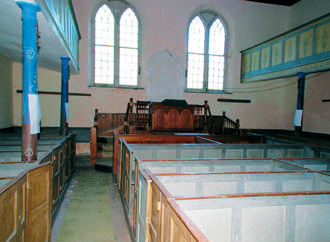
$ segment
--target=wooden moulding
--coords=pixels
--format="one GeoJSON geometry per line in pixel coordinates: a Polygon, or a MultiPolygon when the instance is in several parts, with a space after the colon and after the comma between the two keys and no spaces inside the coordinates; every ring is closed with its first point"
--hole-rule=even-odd
{"type": "MultiPolygon", "coordinates": [[[[171,235],[168,229],[166,229],[166,216],[172,216],[165,213],[171,213],[165,210],[161,210],[160,215],[153,211],[156,209],[154,208],[163,209],[163,204],[165,200],[172,208],[174,212],[179,218],[181,223],[183,223],[186,227],[194,236],[197,239],[198,236],[204,236],[197,226],[186,213],[184,208],[178,205],[177,201],[190,200],[194,200],[196,204],[204,200],[208,199],[211,201],[217,199],[236,199],[238,198],[247,199],[252,197],[258,199],[271,199],[272,196],[275,199],[279,197],[287,196],[291,197],[312,196],[322,196],[326,194],[329,199],[330,191],[314,191],[288,192],[260,193],[250,193],[230,195],[217,196],[183,197],[183,198],[174,196],[170,193],[168,191],[165,185],[154,175],[149,172],[145,171],[148,175],[152,181],[152,186],[151,184],[153,194],[151,203],[153,204],[152,208],[152,214],[151,225],[153,225],[154,230],[152,235],[157,239],[161,238],[162,241],[167,241],[172,239],[171,235]],[[165,217],[165,221],[161,218],[157,220],[157,216],[161,216],[165,217]],[[157,227],[157,221],[161,221],[161,225],[157,227]],[[160,197],[157,193],[164,195],[160,197]],[[160,231],[161,235],[159,237],[159,232],[156,231],[160,231]],[[153,217],[155,218],[153,222],[153,217]]],[[[322,206],[317,209],[317,214],[322,212],[323,207],[322,206]]],[[[205,238],[198,238],[198,241],[209,241],[205,238]]],[[[267,206],[263,202],[261,206],[267,206]]],[[[307,172],[308,174],[312,174],[314,172],[307,172]]],[[[314,228],[315,230],[315,225],[319,222],[314,223],[314,228]]],[[[207,210],[207,207],[203,207],[203,209],[207,210]]],[[[309,236],[313,235],[312,231],[309,236]]],[[[299,233],[300,237],[303,233],[299,233]]],[[[255,233],[253,236],[257,236],[255,233]]],[[[179,234],[181,232],[176,232],[179,234]]],[[[329,209],[329,206],[326,208],[329,209]]],[[[217,231],[213,231],[214,233],[217,231]]],[[[184,241],[188,241],[187,239],[184,241]]],[[[325,180],[329,181],[328,179],[325,180]]]]}
{"type": "Polygon", "coordinates": [[[155,135],[151,134],[129,135],[119,135],[119,133],[115,133],[114,138],[115,136],[114,143],[114,165],[115,175],[119,175],[118,179],[120,179],[120,168],[122,165],[122,159],[125,158],[121,155],[119,150],[122,150],[123,145],[130,144],[164,144],[187,143],[217,143],[214,141],[209,141],[197,139],[195,135],[155,135]]]}
{"type": "Polygon", "coordinates": [[[51,241],[51,237],[52,199],[52,163],[47,163],[31,170],[27,174],[28,189],[27,192],[27,235],[28,241],[51,241]]]}
{"type": "MultiPolygon", "coordinates": [[[[132,147],[137,144],[127,144],[126,140],[120,138],[121,146],[121,155],[119,181],[119,187],[123,200],[124,207],[128,217],[129,223],[132,228],[135,228],[134,207],[135,202],[134,201],[135,178],[137,170],[134,174],[135,164],[135,159],[138,159],[139,153],[132,147]]],[[[197,145],[193,144],[189,146],[185,146],[179,147],[173,144],[167,145],[153,145],[153,148],[158,151],[162,148],[171,147],[178,150],[183,149],[187,149],[192,151],[196,151],[197,147],[202,150],[205,150],[210,148],[218,150],[225,149],[227,146],[231,148],[238,149],[242,151],[250,148],[255,149],[259,149],[263,150],[263,154],[265,149],[272,148],[277,148],[282,150],[286,150],[290,148],[296,148],[303,149],[303,147],[298,145],[284,146],[286,145],[267,145],[263,144],[259,145],[252,144],[248,145],[224,145],[224,146],[215,144],[207,145],[197,145]]],[[[172,161],[181,161],[194,160],[212,160],[209,158],[205,159],[201,158],[188,158],[186,159],[178,159],[172,161]]],[[[218,159],[214,158],[213,160],[228,160],[229,159],[218,159]]],[[[167,159],[159,159],[159,161],[163,161],[167,159]]],[[[285,171],[281,171],[282,173],[287,172],[285,171]]],[[[237,159],[231,159],[234,160],[239,160],[237,159]]],[[[262,173],[264,171],[259,171],[262,173]]]]}
{"type": "Polygon", "coordinates": [[[26,235],[26,191],[27,183],[25,173],[21,173],[18,177],[14,179],[2,188],[0,190],[0,241],[25,241],[26,235]]]}
{"type": "MultiPolygon", "coordinates": [[[[110,137],[120,133],[124,128],[123,126],[125,117],[125,113],[99,113],[97,109],[95,109],[94,122],[94,124],[90,132],[91,132],[90,155],[90,162],[92,166],[96,163],[96,159],[99,155],[101,157],[102,154],[97,152],[97,148],[98,138],[105,137],[110,137]]],[[[118,171],[117,169],[118,165],[114,163],[114,172],[117,176],[118,171]]],[[[115,151],[114,154],[116,154],[115,151]]],[[[115,156],[114,159],[115,161],[115,156]]]]}
{"type": "Polygon", "coordinates": [[[326,172],[330,171],[330,158],[306,158],[302,159],[292,158],[284,158],[282,159],[277,159],[280,161],[284,163],[286,163],[297,166],[298,167],[303,167],[303,168],[315,171],[319,171],[326,172]],[[316,170],[315,164],[320,165],[321,165],[322,168],[317,168],[316,170]]]}
{"type": "MultiPolygon", "coordinates": [[[[121,155],[119,184],[124,204],[127,217],[133,233],[136,233],[137,200],[137,195],[138,191],[137,186],[137,171],[138,173],[137,163],[152,160],[139,160],[139,156],[137,148],[141,145],[130,144],[129,145],[125,139],[120,139],[121,155]],[[131,192],[133,185],[135,191],[131,192]],[[132,173],[135,167],[135,174],[132,173]],[[133,201],[133,205],[131,205],[133,201]]],[[[292,154],[287,151],[291,149],[295,150],[299,148],[299,154],[309,154],[304,146],[296,145],[270,145],[264,144],[258,145],[254,144],[244,145],[201,145],[197,146],[193,145],[182,145],[183,149],[188,149],[188,151],[197,149],[197,147],[201,147],[201,149],[208,148],[220,150],[226,147],[233,149],[238,149],[245,150],[245,155],[248,148],[262,150],[261,154],[267,156],[266,149],[281,149],[281,154],[290,155],[292,154]]],[[[251,160],[260,161],[264,160],[275,161],[271,158],[250,158],[240,159],[234,158],[230,159],[208,158],[187,158],[185,159],[156,159],[153,161],[169,161],[175,163],[182,161],[220,161],[251,160]]],[[[156,152],[163,148],[166,152],[166,148],[170,146],[171,150],[181,148],[174,144],[166,145],[155,145],[145,145],[146,148],[154,147],[156,152]]],[[[251,174],[266,173],[287,173],[292,172],[290,168],[288,171],[284,170],[268,171],[260,171],[250,172],[251,174]]],[[[296,172],[305,172],[306,170],[301,167],[294,166],[296,172]]],[[[232,172],[232,174],[239,174],[244,172],[239,171],[237,172],[232,172]]],[[[184,175],[196,175],[196,173],[192,173],[184,175]]],[[[276,161],[280,164],[286,164],[282,162],[276,161]]],[[[219,172],[215,174],[222,174],[225,172],[219,172]]],[[[143,154],[143,148],[139,153],[143,154]]],[[[179,174],[170,174],[174,176],[179,174]]],[[[141,147],[145,147],[142,144],[141,147]]],[[[163,154],[167,154],[164,151],[163,154]]],[[[294,155],[297,152],[293,152],[294,155]]],[[[197,174],[203,174],[202,172],[197,174]]]]}
{"type": "MultiPolygon", "coordinates": [[[[50,241],[52,218],[54,217],[62,199],[69,180],[75,169],[75,135],[72,134],[66,137],[60,137],[56,136],[41,134],[41,138],[44,138],[48,137],[54,141],[54,150],[47,150],[48,154],[43,155],[39,160],[34,162],[37,167],[31,169],[24,174],[27,184],[24,193],[26,197],[26,205],[24,209],[25,213],[26,213],[24,225],[24,238],[16,241],[50,241]]],[[[22,161],[13,162],[0,162],[2,164],[19,164],[24,165],[22,161]]],[[[3,224],[10,224],[11,222],[4,219],[0,219],[1,228],[3,224]]],[[[4,188],[13,186],[13,182],[10,182],[1,189],[0,197],[4,188]]],[[[18,196],[14,194],[14,198],[18,196]]]]}
{"type": "Polygon", "coordinates": [[[151,210],[150,229],[150,235],[151,241],[208,241],[208,240],[199,229],[184,213],[175,203],[174,199],[157,179],[156,177],[149,173],[148,174],[153,182],[151,184],[152,201],[151,202],[151,210]]]}
{"type": "Polygon", "coordinates": [[[75,170],[75,146],[76,140],[75,135],[70,134],[58,147],[58,148],[52,151],[52,162],[53,166],[52,185],[52,202],[53,206],[52,217],[56,215],[57,211],[62,200],[69,181],[75,170]]]}
{"type": "Polygon", "coordinates": [[[167,130],[171,131],[176,130],[188,130],[192,131],[194,128],[194,120],[193,109],[191,108],[176,107],[170,106],[165,106],[156,104],[152,104],[152,130],[167,130]]]}
{"type": "MultiPolygon", "coordinates": [[[[160,135],[148,134],[120,135],[119,132],[114,132],[114,164],[115,176],[121,170],[117,167],[121,166],[121,158],[119,152],[120,147],[121,147],[123,142],[127,144],[173,144],[200,143],[212,143],[216,144],[229,143],[244,144],[248,143],[253,144],[260,144],[265,142],[261,136],[240,136],[222,135],[218,136],[210,135],[198,135],[200,134],[192,135],[179,135],[169,134],[171,135],[164,134],[160,135]]],[[[96,143],[96,134],[93,134],[97,131],[92,129],[91,132],[94,132],[91,137],[91,164],[95,164],[93,163],[96,162],[96,145],[92,144],[96,143]]]]}
{"type": "Polygon", "coordinates": [[[0,220],[2,225],[0,227],[0,241],[51,241],[51,233],[52,189],[52,164],[49,162],[28,170],[24,171],[5,186],[0,192],[0,220]]]}
{"type": "MultiPolygon", "coordinates": [[[[128,172],[130,169],[126,166],[130,166],[130,148],[129,144],[174,144],[179,143],[181,144],[194,143],[198,142],[197,136],[193,135],[119,135],[118,140],[117,138],[118,144],[115,144],[114,154],[115,160],[117,156],[119,160],[119,169],[118,180],[122,182],[122,173],[124,170],[128,172]]],[[[203,140],[203,143],[216,143],[215,141],[211,141],[203,140]]],[[[119,189],[121,189],[121,182],[119,182],[119,189]]]]}
{"type": "MultiPolygon", "coordinates": [[[[150,218],[150,207],[152,202],[153,201],[149,200],[154,198],[150,195],[151,189],[151,185],[153,181],[151,179],[151,173],[153,177],[166,176],[185,176],[208,175],[238,174],[269,174],[273,173],[277,174],[298,173],[310,173],[310,171],[306,171],[303,167],[296,166],[292,166],[293,168],[297,167],[297,170],[279,171],[269,171],[231,172],[191,172],[185,171],[185,173],[167,173],[161,174],[152,173],[148,166],[144,167],[141,167],[141,164],[146,163],[157,163],[163,161],[157,160],[150,160],[146,161],[142,160],[137,160],[135,166],[135,177],[134,204],[134,208],[133,227],[131,227],[133,234],[137,236],[135,240],[139,241],[140,237],[143,238],[143,236],[140,236],[141,230],[141,226],[145,224],[146,229],[145,234],[146,241],[150,241],[150,232],[149,228],[150,218]],[[141,198],[139,198],[141,191],[140,190],[140,183],[141,176],[147,184],[147,195],[148,193],[146,204],[141,204],[141,198]],[[141,215],[145,212],[141,211],[145,205],[147,208],[146,217],[144,221],[141,221],[141,215]],[[137,222],[138,218],[141,224],[138,226],[137,222]]],[[[228,162],[236,160],[239,161],[243,161],[247,160],[252,162],[253,161],[276,161],[279,165],[283,163],[272,159],[193,159],[189,162],[193,163],[196,162],[206,162],[210,161],[215,163],[218,162],[220,163],[228,161],[228,162]]],[[[172,197],[164,188],[163,192],[166,196],[172,199],[179,199],[179,197],[172,197]]],[[[173,163],[173,166],[175,166],[181,161],[187,161],[189,160],[179,160],[166,160],[173,163]]],[[[287,165],[291,167],[291,163],[287,165]]]]}
{"type": "Polygon", "coordinates": [[[90,152],[90,164],[93,165],[96,163],[97,149],[97,132],[95,127],[92,127],[91,130],[91,135],[90,152]]]}

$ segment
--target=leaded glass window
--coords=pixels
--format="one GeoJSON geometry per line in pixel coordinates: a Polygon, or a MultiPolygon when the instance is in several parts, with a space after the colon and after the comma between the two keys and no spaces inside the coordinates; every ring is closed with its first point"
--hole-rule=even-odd
{"type": "Polygon", "coordinates": [[[190,88],[203,89],[203,81],[204,59],[204,51],[205,33],[203,24],[200,18],[196,17],[190,25],[189,30],[188,56],[188,70],[187,87],[190,88]]]}
{"type": "Polygon", "coordinates": [[[119,83],[122,85],[137,85],[138,77],[138,22],[135,13],[131,9],[127,9],[123,14],[120,20],[120,38],[119,43],[120,41],[120,66],[119,83]]]}
{"type": "Polygon", "coordinates": [[[96,85],[107,85],[117,87],[123,86],[132,87],[138,87],[139,71],[139,21],[133,9],[123,2],[119,1],[112,1],[107,3],[106,3],[97,8],[94,19],[92,20],[93,36],[92,40],[93,44],[93,49],[91,53],[93,70],[92,68],[91,73],[92,83],[96,85]]]}
{"type": "Polygon", "coordinates": [[[219,91],[223,90],[225,72],[226,32],[223,24],[217,16],[211,13],[205,12],[206,13],[201,13],[197,16],[193,18],[189,26],[188,33],[187,69],[187,90],[206,91],[219,91]]]}
{"type": "Polygon", "coordinates": [[[97,11],[95,18],[95,56],[94,79],[95,83],[110,84],[114,84],[114,18],[112,13],[108,6],[104,5],[97,11]]]}

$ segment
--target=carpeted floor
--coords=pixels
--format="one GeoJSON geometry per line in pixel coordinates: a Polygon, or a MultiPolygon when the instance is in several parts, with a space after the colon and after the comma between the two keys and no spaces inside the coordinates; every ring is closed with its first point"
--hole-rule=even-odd
{"type": "Polygon", "coordinates": [[[110,208],[109,183],[111,174],[97,171],[92,168],[87,169],[78,169],[75,175],[78,181],[71,196],[70,202],[65,212],[64,218],[56,239],[57,242],[67,241],[68,242],[76,242],[90,241],[107,242],[114,241],[113,230],[110,208]]]}

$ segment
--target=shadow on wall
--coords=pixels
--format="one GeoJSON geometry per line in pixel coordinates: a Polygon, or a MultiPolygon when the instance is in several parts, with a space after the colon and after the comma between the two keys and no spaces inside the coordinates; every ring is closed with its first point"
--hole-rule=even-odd
{"type": "Polygon", "coordinates": [[[169,51],[166,50],[158,52],[151,57],[148,64],[147,71],[146,94],[147,100],[154,101],[160,101],[164,99],[184,99],[185,78],[184,77],[184,68],[183,64],[177,55],[169,51]]]}

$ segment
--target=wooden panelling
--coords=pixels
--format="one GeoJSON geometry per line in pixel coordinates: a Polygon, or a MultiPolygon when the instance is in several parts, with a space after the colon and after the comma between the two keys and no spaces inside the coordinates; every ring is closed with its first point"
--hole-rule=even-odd
{"type": "Polygon", "coordinates": [[[25,175],[17,178],[17,180],[13,180],[8,188],[0,189],[0,241],[25,241],[26,225],[26,179],[25,175]]]}
{"type": "Polygon", "coordinates": [[[330,15],[329,13],[301,26],[284,33],[247,49],[241,51],[242,68],[241,75],[241,82],[252,82],[269,80],[281,78],[287,78],[295,76],[300,72],[310,73],[329,70],[330,64],[330,53],[328,37],[330,33],[330,15]]]}
{"type": "Polygon", "coordinates": [[[196,228],[192,228],[194,231],[202,240],[198,240],[193,233],[188,228],[184,223],[182,219],[173,208],[169,202],[172,198],[171,199],[167,193],[166,197],[164,194],[155,183],[151,183],[151,194],[152,192],[151,201],[151,217],[149,225],[149,231],[150,241],[174,241],[172,242],[180,241],[184,242],[197,241],[207,241],[203,235],[200,235],[200,231],[196,228]]]}
{"type": "Polygon", "coordinates": [[[178,107],[170,106],[165,106],[158,104],[154,103],[156,104],[152,104],[152,130],[169,130],[173,131],[178,130],[193,130],[194,128],[194,120],[193,111],[189,108],[178,107]]]}
{"type": "Polygon", "coordinates": [[[25,163],[12,159],[11,155],[16,157],[18,152],[12,152],[16,146],[21,146],[19,137],[14,136],[2,136],[2,141],[6,140],[11,144],[6,146],[4,142],[0,145],[3,149],[4,157],[9,159],[2,159],[0,162],[8,166],[2,173],[2,177],[6,174],[16,174],[11,179],[17,176],[17,169],[23,169],[26,175],[21,179],[26,179],[23,188],[17,188],[16,183],[10,182],[3,187],[9,186],[4,192],[2,187],[1,190],[0,199],[5,199],[11,203],[0,202],[1,209],[0,228],[0,241],[7,241],[7,239],[1,239],[8,235],[13,237],[8,241],[50,241],[51,229],[51,222],[57,211],[61,202],[69,180],[75,169],[75,135],[71,134],[66,137],[62,137],[52,134],[41,134],[41,140],[49,139],[54,141],[53,148],[47,152],[43,152],[38,161],[32,163],[25,163]],[[21,220],[22,230],[17,221],[14,225],[11,216],[2,217],[3,208],[8,213],[16,214],[21,220]],[[7,193],[13,189],[17,191],[7,193]],[[6,153],[6,147],[8,148],[6,153]]]}
{"type": "Polygon", "coordinates": [[[46,163],[48,164],[43,165],[28,172],[27,177],[28,184],[27,197],[28,202],[27,203],[27,238],[29,238],[29,241],[50,241],[51,231],[51,222],[52,200],[52,168],[51,163],[46,163]]]}
{"type": "Polygon", "coordinates": [[[150,229],[149,231],[150,235],[151,241],[161,241],[161,223],[163,218],[162,215],[162,208],[163,210],[162,204],[161,195],[155,184],[152,184],[151,201],[151,210],[150,229]]]}

